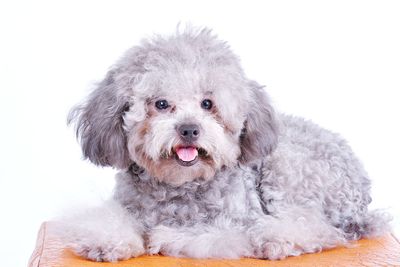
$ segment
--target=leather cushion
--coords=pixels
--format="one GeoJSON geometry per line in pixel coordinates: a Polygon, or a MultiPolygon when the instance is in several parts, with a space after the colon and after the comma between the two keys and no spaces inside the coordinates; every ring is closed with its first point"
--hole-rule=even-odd
{"type": "Polygon", "coordinates": [[[180,266],[189,267],[195,266],[216,267],[244,267],[299,266],[305,267],[310,266],[333,266],[337,267],[360,266],[400,266],[400,242],[391,233],[385,236],[380,238],[369,240],[361,240],[355,244],[354,248],[340,248],[324,251],[320,253],[303,255],[298,257],[292,257],[279,261],[275,261],[252,259],[228,260],[211,260],[207,259],[201,260],[195,259],[177,258],[161,256],[143,256],[125,261],[121,261],[117,263],[98,263],[86,260],[75,255],[63,246],[59,239],[53,234],[50,233],[54,223],[43,223],[39,232],[36,247],[29,261],[29,266],[34,267],[55,266],[78,266],[82,267],[109,266],[124,266],[137,267],[135,266],[164,267],[180,266]]]}

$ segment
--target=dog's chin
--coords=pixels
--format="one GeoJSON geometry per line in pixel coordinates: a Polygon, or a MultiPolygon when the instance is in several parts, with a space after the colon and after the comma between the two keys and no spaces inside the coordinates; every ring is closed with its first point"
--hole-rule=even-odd
{"type": "Polygon", "coordinates": [[[207,181],[211,179],[215,176],[216,168],[215,164],[211,156],[201,149],[197,149],[198,153],[195,157],[192,155],[193,158],[184,158],[177,153],[176,150],[171,151],[168,155],[161,155],[160,159],[156,161],[147,159],[142,162],[137,163],[142,165],[150,175],[159,181],[175,186],[179,186],[187,182],[198,180],[207,181]]]}

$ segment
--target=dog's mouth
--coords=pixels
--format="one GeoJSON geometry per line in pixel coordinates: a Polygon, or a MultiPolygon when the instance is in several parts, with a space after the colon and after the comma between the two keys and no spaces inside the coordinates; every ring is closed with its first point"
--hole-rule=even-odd
{"type": "Polygon", "coordinates": [[[173,152],[175,159],[179,165],[187,167],[192,166],[198,162],[199,158],[199,157],[203,157],[207,156],[207,151],[204,150],[204,149],[193,146],[178,146],[173,149],[173,152]]]}

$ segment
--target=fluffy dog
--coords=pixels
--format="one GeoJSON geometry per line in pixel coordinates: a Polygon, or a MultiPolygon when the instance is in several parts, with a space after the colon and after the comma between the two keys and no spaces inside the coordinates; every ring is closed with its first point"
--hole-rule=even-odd
{"type": "Polygon", "coordinates": [[[219,40],[208,29],[196,30],[191,29],[166,37],[157,36],[132,48],[113,66],[104,79],[85,101],[71,112],[69,120],[74,123],[85,157],[95,164],[119,169],[114,196],[102,206],[62,221],[69,245],[77,254],[96,261],[115,261],[147,254],[160,254],[181,257],[206,258],[229,258],[250,257],[266,259],[279,259],[348,244],[350,241],[379,234],[387,229],[386,219],[380,213],[368,211],[367,205],[371,202],[369,177],[342,137],[303,119],[275,113],[264,88],[246,77],[237,58],[226,43],[219,40]]]}

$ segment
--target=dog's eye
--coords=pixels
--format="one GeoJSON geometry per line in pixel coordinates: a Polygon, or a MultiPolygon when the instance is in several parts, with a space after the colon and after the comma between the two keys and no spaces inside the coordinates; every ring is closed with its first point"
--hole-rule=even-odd
{"type": "Polygon", "coordinates": [[[211,109],[213,105],[212,101],[208,99],[204,99],[201,103],[201,107],[204,109],[209,110],[211,109]]]}
{"type": "Polygon", "coordinates": [[[168,101],[166,100],[159,100],[155,102],[155,104],[156,108],[160,110],[165,109],[169,107],[168,101]]]}

